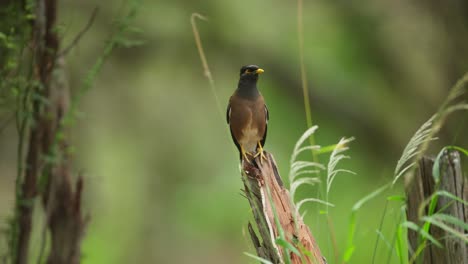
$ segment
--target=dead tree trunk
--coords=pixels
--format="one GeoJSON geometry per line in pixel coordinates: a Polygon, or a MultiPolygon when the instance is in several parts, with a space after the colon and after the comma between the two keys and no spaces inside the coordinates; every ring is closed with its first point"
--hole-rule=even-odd
{"type": "MultiPolygon", "coordinates": [[[[29,138],[27,148],[26,167],[22,181],[22,189],[17,202],[19,231],[17,248],[14,252],[13,262],[19,264],[30,263],[29,254],[29,242],[33,221],[32,217],[35,198],[42,197],[46,218],[46,226],[42,233],[44,244],[49,230],[51,243],[47,260],[48,264],[77,264],[80,260],[80,245],[86,222],[81,210],[81,195],[83,183],[81,178],[74,182],[72,178],[71,165],[68,143],[68,134],[64,125],[64,120],[69,110],[69,90],[64,73],[64,59],[59,57],[59,40],[56,27],[57,7],[57,0],[36,0],[35,5],[35,13],[33,27],[32,45],[34,74],[34,85],[31,92],[33,95],[31,100],[33,121],[30,125],[29,138]]],[[[46,245],[42,245],[39,259],[43,254],[46,245]]],[[[44,263],[40,259],[33,262],[44,263]]]]}
{"type": "Polygon", "coordinates": [[[260,163],[259,158],[254,161],[256,165],[245,162],[242,169],[242,173],[246,196],[249,201],[254,216],[261,241],[255,232],[251,224],[248,224],[248,229],[253,243],[259,257],[266,259],[274,263],[283,263],[284,258],[289,258],[292,263],[308,263],[327,264],[308,227],[303,222],[302,218],[296,209],[290,198],[288,190],[284,188],[276,163],[273,157],[270,153],[266,153],[267,160],[260,163]],[[289,255],[285,255],[286,251],[284,245],[277,245],[276,240],[281,236],[300,253],[300,256],[289,250],[289,255]]]}
{"type": "MultiPolygon", "coordinates": [[[[468,200],[468,181],[463,177],[460,162],[460,156],[458,152],[454,151],[445,151],[440,161],[440,181],[437,187],[432,171],[435,160],[424,158],[419,162],[419,169],[416,174],[413,182],[407,185],[406,189],[407,199],[407,217],[409,221],[419,224],[421,228],[423,224],[418,214],[420,207],[435,191],[446,191],[466,201],[468,200]]],[[[432,225],[430,229],[430,234],[439,240],[444,247],[440,248],[432,244],[428,246],[420,257],[421,263],[428,264],[437,264],[442,263],[451,264],[468,263],[468,246],[461,239],[451,236],[442,229],[436,226],[432,225]]],[[[441,196],[438,200],[436,211],[443,210],[442,213],[450,215],[457,218],[466,223],[468,222],[468,206],[445,197],[441,196]]],[[[420,239],[418,232],[412,230],[408,230],[408,238],[410,247],[414,250],[419,246],[420,239]]],[[[463,233],[461,228],[449,223],[445,223],[450,227],[463,233]]],[[[409,257],[411,258],[413,252],[409,251],[409,257]]],[[[427,214],[427,206],[424,213],[427,214]]]]}

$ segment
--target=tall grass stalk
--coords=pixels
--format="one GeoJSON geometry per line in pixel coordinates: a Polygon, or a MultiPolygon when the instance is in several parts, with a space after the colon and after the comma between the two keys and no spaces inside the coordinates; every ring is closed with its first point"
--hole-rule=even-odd
{"type": "Polygon", "coordinates": [[[464,110],[468,110],[468,104],[465,102],[454,102],[467,91],[466,85],[468,81],[468,73],[464,73],[466,74],[460,79],[457,82],[452,88],[446,99],[435,114],[419,128],[410,140],[404,150],[395,168],[393,184],[395,184],[404,173],[409,172],[409,177],[413,177],[415,166],[422,157],[427,149],[431,141],[435,139],[435,135],[440,129],[449,115],[455,111],[464,110]],[[409,165],[405,165],[410,161],[412,161],[409,165]]]}
{"type": "MultiPolygon", "coordinates": [[[[372,262],[370,263],[374,264],[380,239],[381,239],[384,237],[380,230],[382,230],[384,221],[386,214],[389,201],[387,198],[384,208],[383,213],[380,220],[379,227],[377,230],[377,236],[373,251],[372,262]]],[[[389,245],[391,244],[387,243],[389,247],[391,246],[389,245]]]]}
{"type": "MultiPolygon", "coordinates": [[[[299,51],[300,65],[301,79],[301,83],[303,94],[304,103],[307,127],[309,128],[313,126],[311,109],[309,95],[307,77],[306,69],[305,64],[304,47],[303,12],[303,0],[298,0],[297,5],[297,23],[298,39],[299,51]]],[[[314,146],[316,141],[314,135],[309,138],[309,142],[311,146],[314,146]]],[[[318,163],[318,154],[312,150],[313,161],[318,163]]]]}
{"type": "Polygon", "coordinates": [[[214,98],[215,99],[218,112],[222,119],[224,119],[224,115],[220,104],[220,101],[217,94],[216,89],[214,82],[205,54],[201,41],[197,25],[196,24],[196,19],[207,21],[208,19],[204,16],[198,13],[192,13],[191,18],[192,31],[193,31],[195,41],[197,49],[198,50],[204,73],[209,82],[210,88],[214,98]]]}
{"type": "Polygon", "coordinates": [[[345,159],[349,159],[350,157],[343,154],[342,153],[349,149],[348,144],[355,139],[351,137],[352,138],[341,138],[339,142],[331,153],[329,161],[327,168],[326,194],[326,200],[328,203],[328,198],[331,187],[334,180],[339,173],[346,173],[355,174],[353,171],[344,169],[336,169],[336,167],[341,160],[345,159]]]}
{"type": "Polygon", "coordinates": [[[315,133],[319,126],[312,126],[303,133],[296,143],[291,155],[290,164],[290,171],[288,176],[290,183],[290,194],[291,202],[296,205],[297,215],[300,215],[300,210],[303,205],[308,202],[312,202],[324,205],[326,206],[327,222],[329,230],[329,238],[331,241],[333,247],[335,258],[338,259],[338,249],[334,232],[328,212],[328,207],[334,207],[334,205],[329,202],[328,196],[335,178],[341,172],[355,173],[349,170],[339,169],[336,168],[340,160],[350,158],[342,153],[348,150],[348,144],[355,138],[343,138],[336,144],[329,146],[321,147],[317,145],[311,145],[303,146],[306,141],[315,133]],[[327,175],[325,179],[326,183],[325,187],[326,195],[325,200],[318,198],[314,198],[310,197],[301,199],[297,203],[294,201],[297,190],[300,186],[307,185],[313,185],[321,183],[319,173],[327,169],[327,175]],[[309,150],[317,154],[321,154],[331,152],[329,162],[326,166],[318,162],[312,161],[306,161],[298,160],[299,154],[309,150]],[[303,175],[310,175],[313,174],[318,175],[314,177],[303,175]]]}
{"type": "Polygon", "coordinates": [[[398,218],[393,221],[395,224],[395,232],[393,233],[392,240],[390,244],[391,249],[388,255],[388,257],[386,263],[389,264],[391,263],[392,258],[396,253],[396,255],[400,260],[400,264],[407,264],[407,260],[405,263],[403,256],[405,249],[404,250],[404,245],[406,245],[406,236],[403,235],[403,228],[401,224],[405,220],[406,210],[406,204],[403,204],[400,208],[398,218]]]}
{"type": "MultiPolygon", "coordinates": [[[[296,143],[291,155],[290,164],[290,170],[288,176],[290,184],[290,190],[291,202],[295,204],[294,200],[295,194],[298,188],[303,185],[315,185],[316,183],[320,183],[319,177],[304,177],[304,175],[317,174],[322,170],[325,170],[325,166],[317,162],[314,162],[297,160],[299,155],[303,152],[308,150],[315,151],[319,151],[321,147],[317,145],[313,145],[302,147],[302,146],[315,132],[318,128],[318,126],[313,126],[306,130],[296,143]]],[[[326,202],[311,197],[308,201],[316,200],[323,203],[326,202]]],[[[301,203],[296,206],[297,210],[303,203],[301,203]]]]}
{"type": "MultiPolygon", "coordinates": [[[[414,176],[414,172],[420,159],[422,158],[428,148],[431,141],[436,139],[435,136],[443,125],[448,116],[455,111],[464,110],[468,110],[468,104],[465,102],[457,102],[461,95],[465,94],[467,90],[466,85],[468,81],[468,72],[463,77],[457,81],[450,91],[447,97],[436,113],[432,116],[417,130],[408,143],[397,163],[394,173],[393,185],[406,173],[410,183],[414,176]]],[[[420,219],[424,222],[422,228],[413,223],[403,220],[400,223],[397,231],[397,251],[400,258],[400,262],[403,263],[401,248],[403,242],[400,236],[402,230],[412,229],[418,232],[421,240],[410,258],[409,263],[413,263],[417,261],[419,256],[428,245],[428,241],[435,245],[440,245],[429,233],[431,225],[435,225],[454,236],[458,237],[466,242],[466,238],[459,232],[444,223],[448,221],[453,224],[466,230],[467,227],[458,221],[453,221],[452,217],[435,211],[439,195],[445,195],[437,191],[421,204],[418,214],[420,219]],[[424,214],[424,209],[429,204],[429,209],[426,217],[424,214]]],[[[442,154],[445,149],[454,148],[449,146],[444,148],[437,157],[432,170],[434,178],[436,182],[436,190],[438,189],[440,176],[439,161],[442,154]]],[[[457,197],[451,197],[452,199],[457,200],[457,197]]],[[[464,203],[467,201],[460,201],[464,203]]]]}

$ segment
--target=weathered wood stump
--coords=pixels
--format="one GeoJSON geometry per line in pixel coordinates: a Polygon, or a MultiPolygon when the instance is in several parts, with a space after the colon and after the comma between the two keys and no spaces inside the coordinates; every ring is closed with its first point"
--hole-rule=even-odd
{"type": "Polygon", "coordinates": [[[264,152],[268,160],[261,162],[258,157],[252,164],[244,162],[242,168],[242,178],[244,183],[246,196],[249,201],[254,216],[261,241],[255,232],[251,224],[248,224],[248,229],[253,243],[259,257],[266,259],[274,263],[282,263],[284,258],[289,258],[292,263],[308,263],[327,264],[308,227],[304,223],[299,213],[292,202],[288,190],[284,187],[273,156],[270,153],[264,152]],[[285,256],[285,251],[284,247],[277,245],[275,240],[282,235],[286,241],[300,252],[300,256],[289,250],[289,256],[285,256]]]}
{"type": "MultiPolygon", "coordinates": [[[[460,162],[460,156],[458,152],[454,151],[445,151],[440,161],[440,181],[437,187],[432,171],[434,163],[433,159],[424,157],[419,163],[419,168],[414,178],[413,182],[407,184],[406,188],[407,200],[407,220],[416,223],[422,227],[423,223],[420,219],[419,213],[420,207],[435,191],[446,191],[466,201],[468,200],[468,181],[463,177],[460,162]]],[[[453,264],[468,263],[468,246],[462,240],[451,235],[437,226],[431,225],[430,234],[440,241],[444,247],[440,248],[435,245],[429,245],[420,257],[423,264],[453,264]]],[[[436,210],[457,218],[466,223],[468,222],[468,206],[454,200],[441,196],[438,199],[436,210]]],[[[408,230],[408,235],[409,245],[413,250],[417,248],[420,241],[419,233],[413,230],[408,230]]],[[[463,233],[463,229],[449,223],[445,223],[450,227],[463,233]]],[[[426,205],[425,214],[427,215],[428,209],[426,205]]],[[[409,257],[413,254],[410,250],[409,257]]]]}

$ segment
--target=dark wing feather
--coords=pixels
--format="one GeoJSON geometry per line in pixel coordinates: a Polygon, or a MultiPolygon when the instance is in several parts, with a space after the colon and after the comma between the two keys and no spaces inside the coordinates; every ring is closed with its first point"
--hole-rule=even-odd
{"type": "Polygon", "coordinates": [[[234,135],[231,128],[230,129],[232,139],[238,150],[240,155],[240,159],[242,162],[242,155],[240,145],[234,136],[234,135]]]}
{"type": "Polygon", "coordinates": [[[226,116],[226,120],[229,125],[230,122],[230,113],[231,109],[230,104],[229,102],[227,106],[226,116]]]}
{"type": "Polygon", "coordinates": [[[269,118],[269,113],[268,109],[266,105],[264,105],[265,113],[266,115],[265,130],[263,137],[260,143],[261,143],[262,147],[264,146],[266,141],[267,135],[268,124],[269,118]]]}
{"type": "MultiPolygon", "coordinates": [[[[240,158],[242,162],[242,155],[240,145],[236,139],[232,131],[231,127],[230,126],[230,131],[232,139],[238,150],[240,154],[240,158]]],[[[230,117],[231,109],[230,104],[228,104],[226,114],[226,120],[229,125],[230,123],[230,117]]]]}

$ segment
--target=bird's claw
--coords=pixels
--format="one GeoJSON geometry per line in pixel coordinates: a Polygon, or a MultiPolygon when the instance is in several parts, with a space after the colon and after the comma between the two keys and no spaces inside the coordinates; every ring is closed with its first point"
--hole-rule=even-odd
{"type": "Polygon", "coordinates": [[[244,152],[243,155],[243,159],[249,163],[251,163],[251,161],[250,161],[246,152],[244,152]]]}
{"type": "Polygon", "coordinates": [[[263,163],[263,160],[267,161],[267,158],[264,153],[263,147],[262,147],[260,142],[258,142],[258,151],[255,155],[252,153],[246,151],[242,145],[241,146],[241,151],[242,159],[246,161],[251,164],[252,164],[251,159],[250,161],[249,156],[252,157],[253,160],[259,156],[260,156],[260,163],[263,163]]]}
{"type": "Polygon", "coordinates": [[[266,156],[265,156],[263,151],[261,151],[257,153],[254,157],[255,158],[259,156],[260,156],[260,162],[261,164],[264,159],[266,161],[267,160],[266,156]]]}
{"type": "Polygon", "coordinates": [[[260,142],[258,142],[258,149],[259,151],[255,154],[254,158],[258,157],[259,155],[260,157],[260,162],[261,164],[263,159],[264,160],[266,161],[267,159],[265,155],[264,156],[264,152],[263,147],[262,147],[260,142]]]}
{"type": "Polygon", "coordinates": [[[251,162],[248,157],[248,154],[243,147],[242,145],[241,147],[241,151],[243,159],[249,163],[251,163],[251,162]]]}

